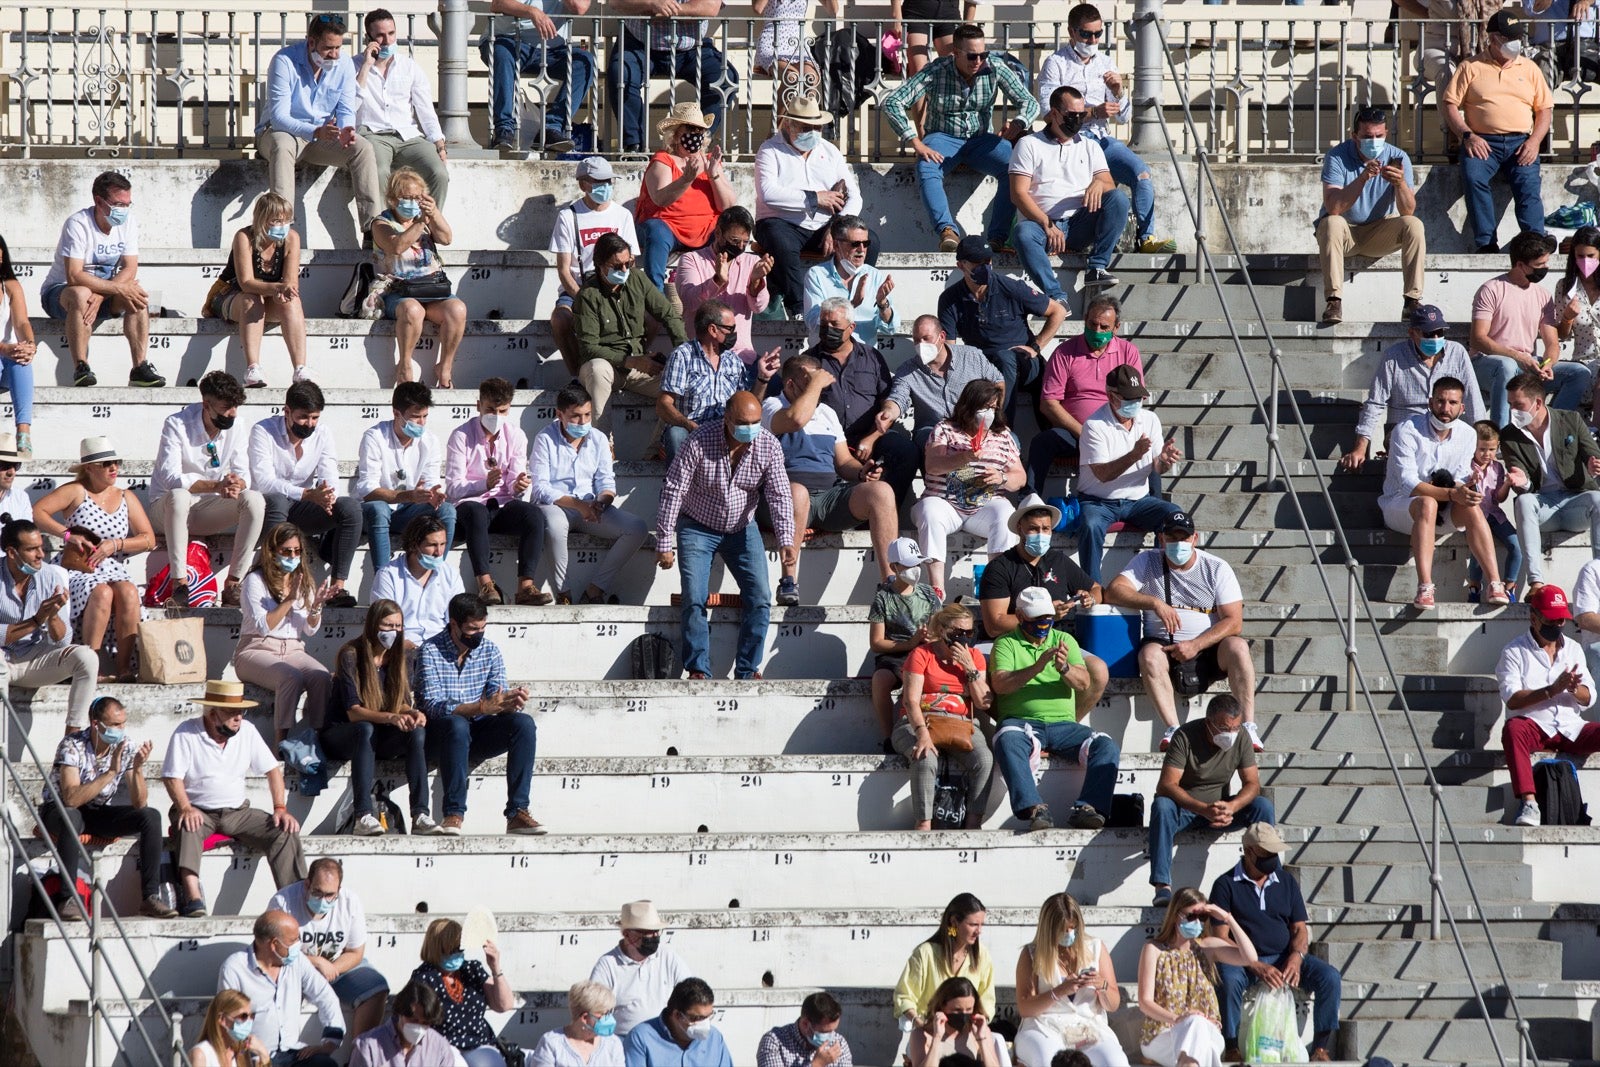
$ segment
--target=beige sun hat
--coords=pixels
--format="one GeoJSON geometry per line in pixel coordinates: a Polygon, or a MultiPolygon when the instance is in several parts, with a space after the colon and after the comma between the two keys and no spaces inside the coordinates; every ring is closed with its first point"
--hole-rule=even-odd
{"type": "Polygon", "coordinates": [[[658,125],[658,132],[664,137],[669,136],[669,131],[678,126],[689,126],[708,131],[714,124],[714,117],[701,111],[697,104],[690,102],[683,102],[673,106],[666,117],[658,125]]]}
{"type": "Polygon", "coordinates": [[[816,98],[808,95],[801,95],[792,99],[782,117],[801,124],[811,126],[825,126],[833,122],[833,115],[822,110],[816,98]]]}
{"type": "Polygon", "coordinates": [[[84,437],[80,443],[80,460],[69,468],[75,474],[90,465],[113,461],[118,461],[122,459],[108,437],[101,436],[84,437]]]}
{"type": "Polygon", "coordinates": [[[665,924],[651,900],[641,900],[624,904],[621,909],[617,925],[624,930],[660,930],[665,928],[665,924]]]}
{"type": "Polygon", "coordinates": [[[252,708],[258,706],[258,702],[246,699],[244,682],[217,680],[207,680],[203,697],[193,698],[188,702],[211,707],[232,708],[252,708]]]}

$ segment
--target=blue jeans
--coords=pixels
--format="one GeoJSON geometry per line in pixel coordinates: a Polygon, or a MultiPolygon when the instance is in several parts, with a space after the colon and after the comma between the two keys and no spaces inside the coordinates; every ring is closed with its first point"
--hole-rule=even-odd
{"type": "Polygon", "coordinates": [[[374,572],[392,559],[392,536],[399,536],[413,520],[425,515],[434,515],[444,524],[447,537],[446,548],[453,544],[456,521],[455,505],[447,501],[436,507],[428,504],[412,503],[395,506],[378,501],[365,501],[362,506],[364,528],[368,539],[374,572]]]}
{"type": "Polygon", "coordinates": [[[33,418],[34,375],[33,364],[20,364],[8,359],[0,359],[0,390],[11,394],[14,410],[14,423],[32,426],[33,418]]]}
{"type": "MultiPolygon", "coordinates": [[[[1150,884],[1156,886],[1171,885],[1171,865],[1174,841],[1177,834],[1196,829],[1209,828],[1209,821],[1197,814],[1182,809],[1168,797],[1157,796],[1150,808],[1147,844],[1150,861],[1150,884]]],[[[1218,832],[1243,828],[1258,822],[1275,823],[1275,810],[1271,800],[1259,796],[1249,804],[1235,812],[1232,823],[1218,832]]]]}
{"type": "Polygon", "coordinates": [[[564,38],[556,37],[546,41],[525,39],[517,34],[497,36],[480,42],[480,53],[486,65],[492,66],[492,130],[495,135],[511,132],[518,125],[516,88],[519,75],[540,75],[548,68],[549,78],[557,84],[555,92],[545,99],[545,131],[547,140],[565,139],[570,131],[571,114],[583,105],[597,76],[597,60],[583,47],[571,47],[564,38]]]}
{"type": "Polygon", "coordinates": [[[521,713],[506,713],[486,716],[473,720],[454,714],[431,717],[426,726],[426,748],[430,759],[437,765],[445,796],[443,816],[464,815],[467,809],[469,767],[496,756],[507,755],[507,796],[505,814],[508,819],[529,806],[530,786],[536,755],[536,726],[531,716],[521,713]]]}
{"type": "Polygon", "coordinates": [[[771,600],[764,545],[757,525],[753,522],[728,534],[717,532],[686,518],[678,531],[678,563],[681,579],[682,662],[686,671],[711,674],[709,621],[706,607],[713,554],[719,554],[738,585],[743,603],[735,666],[735,678],[746,678],[759,671],[764,655],[771,600]]]}
{"type": "MultiPolygon", "coordinates": [[[[1474,371],[1483,393],[1490,419],[1498,426],[1505,426],[1511,420],[1506,386],[1522,369],[1521,365],[1507,356],[1479,354],[1473,356],[1474,371]]],[[[1554,379],[1546,385],[1550,406],[1566,410],[1578,410],[1580,404],[1590,396],[1593,384],[1593,372],[1584,365],[1569,361],[1559,361],[1554,366],[1554,379]]]]}
{"type": "Polygon", "coordinates": [[[679,426],[662,426],[662,444],[666,459],[669,463],[673,459],[687,441],[691,431],[679,426]]]}
{"type": "MultiPolygon", "coordinates": [[[[1128,195],[1118,187],[1104,194],[1100,209],[1093,212],[1083,208],[1074,213],[1070,220],[1058,220],[1053,224],[1066,235],[1066,245],[1069,250],[1089,249],[1087,259],[1089,269],[1106,270],[1127,222],[1129,211],[1128,195]]],[[[1022,219],[1016,223],[1013,239],[1018,255],[1030,277],[1046,296],[1065,302],[1065,295],[1046,245],[1046,235],[1043,227],[1029,219],[1022,219]]]]}
{"type": "Polygon", "coordinates": [[[1137,221],[1137,237],[1141,240],[1154,234],[1155,192],[1148,168],[1141,158],[1123,142],[1113,137],[1106,137],[1098,142],[1103,150],[1112,178],[1118,185],[1127,187],[1131,199],[1132,211],[1137,221]]]}
{"type": "Polygon", "coordinates": [[[1100,582],[1103,547],[1107,529],[1117,521],[1142,530],[1158,530],[1168,516],[1181,510],[1179,506],[1153,495],[1130,499],[1105,499],[1080,493],[1079,548],[1079,564],[1093,581],[1100,582]]]}
{"type": "Polygon", "coordinates": [[[727,101],[737,95],[737,73],[709,38],[702,40],[698,49],[682,52],[648,51],[642,42],[624,35],[620,52],[614,47],[609,57],[606,74],[608,96],[612,110],[622,114],[624,150],[639,151],[645,146],[646,108],[643,91],[647,78],[673,77],[699,87],[700,110],[713,116],[713,130],[719,123],[727,101]]]}
{"type": "Polygon", "coordinates": [[[1545,230],[1540,184],[1540,165],[1538,159],[1526,166],[1518,165],[1514,158],[1528,138],[1525,134],[1510,135],[1489,135],[1482,138],[1489,148],[1489,158],[1478,160],[1463,149],[1460,154],[1460,164],[1468,211],[1468,226],[1476,248],[1497,244],[1497,215],[1491,191],[1491,181],[1497,174],[1504,177],[1511,189],[1519,229],[1543,234],[1545,230]]]}
{"type": "MultiPolygon", "coordinates": [[[[1301,958],[1300,987],[1313,995],[1314,1041],[1308,1052],[1327,1047],[1338,1029],[1342,978],[1338,970],[1321,959],[1308,955],[1301,958]]],[[[1219,963],[1222,992],[1220,1007],[1223,1036],[1228,1045],[1236,1044],[1241,1017],[1242,998],[1245,992],[1256,980],[1241,967],[1219,963]]],[[[1286,951],[1274,957],[1264,957],[1261,961],[1279,967],[1288,955],[1286,951]]]]}
{"type": "Polygon", "coordinates": [[[995,134],[983,133],[964,140],[944,133],[930,132],[922,138],[924,144],[943,156],[943,161],[937,164],[918,160],[916,168],[923,201],[935,234],[947,228],[959,231],[950,210],[944,184],[945,175],[964,165],[984,175],[996,178],[1002,184],[991,205],[986,225],[988,239],[995,241],[1005,240],[1010,233],[1016,210],[1007,194],[1012,144],[995,134]]]}
{"type": "MultiPolygon", "coordinates": [[[[1110,815],[1120,753],[1115,741],[1104,735],[1095,736],[1092,728],[1077,722],[1048,723],[1008,718],[1000,721],[1001,728],[1014,723],[1030,727],[1044,750],[1078,765],[1081,745],[1092,737],[1085,780],[1077,801],[1090,805],[1103,815],[1110,815]]],[[[1042,802],[1029,763],[1032,745],[1026,733],[1020,730],[997,731],[992,744],[996,762],[1007,785],[1012,813],[1019,818],[1042,802]]]]}
{"type": "Polygon", "coordinates": [[[1600,558],[1600,491],[1572,492],[1558,486],[1553,489],[1524,493],[1516,497],[1513,512],[1529,584],[1544,582],[1541,531],[1557,529],[1575,532],[1588,528],[1591,536],[1591,551],[1595,558],[1600,558]]]}
{"type": "Polygon", "coordinates": [[[672,253],[692,250],[688,246],[679,241],[667,223],[657,217],[638,224],[637,233],[640,244],[640,254],[647,277],[660,289],[664,289],[668,260],[672,253]]]}
{"type": "MultiPolygon", "coordinates": [[[[1506,560],[1501,569],[1501,580],[1508,585],[1516,582],[1520,575],[1522,559],[1520,539],[1511,521],[1491,515],[1487,520],[1494,540],[1506,547],[1506,560]]],[[[1469,583],[1476,584],[1482,580],[1482,569],[1475,558],[1469,557],[1467,575],[1469,583]]]]}

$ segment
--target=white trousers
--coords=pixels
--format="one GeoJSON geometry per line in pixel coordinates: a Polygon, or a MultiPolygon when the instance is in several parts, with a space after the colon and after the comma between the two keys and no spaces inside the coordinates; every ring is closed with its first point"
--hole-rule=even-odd
{"type": "Polygon", "coordinates": [[[1006,523],[1015,509],[1009,500],[996,496],[970,515],[964,516],[947,501],[940,498],[925,498],[917,502],[912,511],[912,518],[917,527],[921,550],[927,558],[947,562],[946,546],[947,538],[956,532],[965,531],[988,539],[987,551],[992,555],[1003,553],[1015,545],[1018,540],[1006,523]]]}
{"type": "Polygon", "coordinates": [[[1144,1056],[1162,1067],[1176,1067],[1180,1056],[1188,1056],[1197,1062],[1200,1067],[1221,1067],[1221,1055],[1224,1048],[1224,1038],[1219,1028],[1205,1017],[1191,1015],[1184,1018],[1150,1042],[1142,1045],[1144,1056]]]}

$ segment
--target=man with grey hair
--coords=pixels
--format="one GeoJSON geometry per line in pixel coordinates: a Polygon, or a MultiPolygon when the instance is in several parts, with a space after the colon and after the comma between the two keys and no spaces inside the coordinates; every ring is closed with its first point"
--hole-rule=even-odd
{"type": "Polygon", "coordinates": [[[225,959],[218,974],[217,991],[237,990],[249,997],[254,1018],[253,1034],[266,1047],[274,1065],[294,1063],[297,1067],[338,1067],[333,1055],[344,1039],[343,1016],[339,1001],[329,983],[302,953],[299,923],[284,910],[267,910],[253,924],[252,944],[225,959]],[[303,1029],[302,1004],[310,999],[323,1026],[321,1043],[305,1047],[298,1037],[303,1029]]]}
{"type": "Polygon", "coordinates": [[[885,432],[908,412],[912,414],[914,440],[920,454],[938,423],[949,418],[961,393],[970,382],[981,379],[1003,384],[1002,374],[985,356],[981,349],[963,344],[952,344],[937,315],[923,314],[915,320],[912,332],[916,358],[907,360],[895,372],[891,388],[878,417],[879,428],[885,432]]]}
{"type": "Polygon", "coordinates": [[[819,322],[825,302],[833,298],[841,299],[851,311],[854,334],[865,344],[876,347],[880,338],[891,336],[898,330],[898,318],[892,299],[894,279],[867,261],[872,237],[864,221],[857,215],[840,215],[830,225],[832,257],[807,271],[804,284],[803,309],[809,341],[815,345],[819,337],[819,322]]]}

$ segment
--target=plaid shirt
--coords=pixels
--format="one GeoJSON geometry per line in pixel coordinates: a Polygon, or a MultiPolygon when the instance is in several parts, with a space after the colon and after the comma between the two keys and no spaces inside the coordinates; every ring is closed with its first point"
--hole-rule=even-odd
{"type": "Polygon", "coordinates": [[[676,347],[669,356],[662,373],[660,392],[678,397],[678,408],[682,415],[697,424],[722,417],[726,403],[735,392],[754,388],[757,381],[755,367],[747,364],[731,350],[723,354],[717,367],[712,368],[700,341],[690,340],[676,347]]]}
{"type": "MultiPolygon", "coordinates": [[[[817,1050],[800,1032],[797,1024],[792,1023],[769,1030],[759,1042],[756,1060],[757,1067],[810,1067],[817,1050]]],[[[835,1062],[835,1067],[852,1067],[853,1061],[849,1047],[842,1034],[836,1034],[836,1040],[844,1043],[842,1054],[835,1062]]]]}
{"type": "Polygon", "coordinates": [[[658,551],[673,551],[679,513],[716,532],[730,533],[752,522],[763,492],[780,546],[796,545],[793,507],[781,448],[775,436],[762,429],[736,468],[731,464],[729,445],[722,420],[699,427],[677,453],[668,471],[660,496],[657,523],[658,551]]]}
{"type": "Polygon", "coordinates": [[[909,106],[921,98],[928,100],[925,129],[965,140],[991,129],[994,103],[1000,91],[1019,109],[1018,119],[1030,127],[1039,115],[1039,106],[1021,79],[1009,64],[991,57],[982,72],[969,85],[956,69],[954,56],[945,56],[937,59],[909,78],[886,98],[883,106],[892,127],[902,142],[910,140],[917,132],[908,114],[909,106]]]}
{"type": "Polygon", "coordinates": [[[477,701],[506,690],[507,680],[502,656],[496,644],[486,638],[469,653],[464,663],[457,665],[458,650],[448,627],[423,643],[419,652],[416,685],[419,706],[429,718],[442,718],[454,714],[456,706],[477,701]]]}

